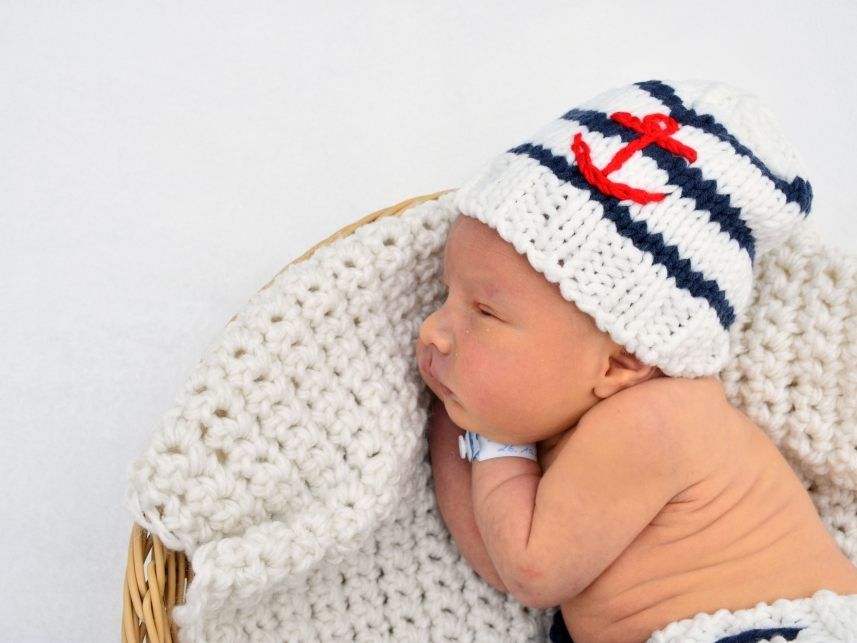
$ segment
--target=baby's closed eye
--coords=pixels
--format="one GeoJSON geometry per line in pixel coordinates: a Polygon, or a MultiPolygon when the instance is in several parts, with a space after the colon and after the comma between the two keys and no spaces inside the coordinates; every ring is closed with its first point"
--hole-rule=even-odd
{"type": "Polygon", "coordinates": [[[482,316],[492,318],[499,319],[496,313],[491,309],[483,304],[477,303],[476,307],[482,316]]]}

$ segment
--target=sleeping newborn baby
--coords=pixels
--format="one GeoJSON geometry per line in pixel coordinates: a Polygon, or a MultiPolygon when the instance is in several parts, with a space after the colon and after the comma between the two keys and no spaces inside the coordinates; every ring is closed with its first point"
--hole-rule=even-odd
{"type": "Polygon", "coordinates": [[[798,478],[764,432],[728,402],[716,375],[729,357],[728,330],[750,302],[754,259],[797,226],[809,210],[812,189],[797,173],[797,158],[763,107],[749,97],[721,84],[647,82],[606,93],[547,126],[529,142],[501,155],[461,188],[455,202],[462,213],[452,226],[445,249],[443,277],[448,297],[421,326],[416,353],[421,375],[438,399],[431,416],[431,454],[438,504],[446,524],[467,562],[492,586],[535,608],[559,607],[550,635],[554,641],[673,641],[851,640],[857,630],[857,570],[835,545],[798,478]]]}

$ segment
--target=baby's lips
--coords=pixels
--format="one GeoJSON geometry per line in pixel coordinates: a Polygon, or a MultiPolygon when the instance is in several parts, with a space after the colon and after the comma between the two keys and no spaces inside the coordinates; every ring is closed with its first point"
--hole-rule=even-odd
{"type": "Polygon", "coordinates": [[[437,393],[442,396],[452,396],[454,392],[443,384],[432,370],[433,356],[430,348],[420,342],[417,347],[417,353],[418,369],[422,377],[430,387],[437,393]]]}

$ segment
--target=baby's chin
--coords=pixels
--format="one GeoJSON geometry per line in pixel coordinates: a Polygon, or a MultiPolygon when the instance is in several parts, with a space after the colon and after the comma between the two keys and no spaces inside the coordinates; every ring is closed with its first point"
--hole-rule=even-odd
{"type": "Polygon", "coordinates": [[[518,431],[501,428],[491,421],[474,415],[454,397],[445,398],[437,397],[443,403],[448,416],[453,423],[461,429],[479,434],[488,439],[505,444],[511,444],[516,445],[538,443],[545,441],[551,444],[561,439],[564,432],[538,431],[533,431],[523,435],[518,431]]]}
{"type": "Polygon", "coordinates": [[[474,426],[471,418],[468,417],[463,407],[453,396],[441,395],[432,389],[435,395],[443,405],[449,418],[456,426],[465,431],[479,432],[479,427],[474,426]]]}
{"type": "Polygon", "coordinates": [[[489,439],[508,444],[523,444],[535,441],[519,435],[501,435],[493,424],[483,422],[480,417],[474,417],[454,394],[434,380],[421,374],[422,379],[426,385],[434,394],[437,399],[443,404],[447,414],[452,423],[462,430],[477,433],[489,439]]]}

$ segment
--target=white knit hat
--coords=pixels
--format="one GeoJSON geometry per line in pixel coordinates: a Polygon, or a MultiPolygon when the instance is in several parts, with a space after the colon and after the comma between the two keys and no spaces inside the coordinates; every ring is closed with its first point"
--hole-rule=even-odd
{"type": "Polygon", "coordinates": [[[809,212],[813,193],[796,152],[783,136],[772,115],[752,96],[721,83],[648,81],[606,92],[549,124],[527,142],[499,156],[463,185],[455,197],[456,208],[492,227],[551,282],[558,284],[563,297],[593,317],[598,327],[647,364],[658,366],[666,375],[692,377],[717,373],[729,356],[729,329],[751,299],[754,258],[782,241],[809,212]]]}

